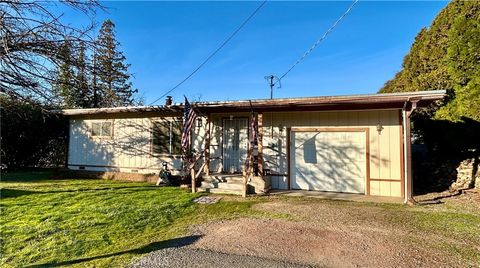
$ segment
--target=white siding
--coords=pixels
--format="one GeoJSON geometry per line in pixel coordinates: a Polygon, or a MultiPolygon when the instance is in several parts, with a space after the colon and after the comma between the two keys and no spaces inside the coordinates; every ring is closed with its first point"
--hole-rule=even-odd
{"type": "MultiPolygon", "coordinates": [[[[79,169],[79,166],[84,166],[85,170],[106,171],[136,172],[141,173],[158,173],[161,167],[161,163],[166,161],[176,174],[181,167],[181,157],[169,155],[156,155],[151,152],[151,140],[152,122],[156,120],[179,120],[173,117],[171,118],[132,118],[110,119],[72,119],[70,122],[70,136],[68,160],[69,168],[74,169],[79,169]],[[113,138],[99,138],[91,136],[91,123],[97,121],[104,121],[107,120],[113,122],[113,138]]],[[[198,151],[202,151],[203,140],[204,134],[197,130],[198,135],[192,137],[194,148],[198,151]]]]}

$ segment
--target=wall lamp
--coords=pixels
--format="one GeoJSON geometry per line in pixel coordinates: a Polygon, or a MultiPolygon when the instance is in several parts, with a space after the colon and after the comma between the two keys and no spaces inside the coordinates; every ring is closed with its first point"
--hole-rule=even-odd
{"type": "Polygon", "coordinates": [[[380,123],[376,125],[376,129],[379,135],[380,135],[382,131],[384,128],[380,123]]]}

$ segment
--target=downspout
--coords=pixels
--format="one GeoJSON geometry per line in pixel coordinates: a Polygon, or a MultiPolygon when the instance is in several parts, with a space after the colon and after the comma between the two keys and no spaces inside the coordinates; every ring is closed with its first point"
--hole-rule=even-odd
{"type": "Polygon", "coordinates": [[[416,109],[418,100],[411,101],[409,97],[404,104],[403,111],[403,128],[404,156],[404,203],[409,204],[414,204],[416,200],[413,200],[413,179],[412,175],[411,148],[411,135],[410,118],[412,114],[416,109]],[[410,108],[407,112],[408,103],[412,103],[410,108]]]}
{"type": "Polygon", "coordinates": [[[404,186],[405,184],[404,191],[404,204],[408,203],[408,189],[407,191],[408,182],[407,159],[408,161],[407,150],[407,130],[406,126],[407,122],[407,115],[406,108],[408,104],[409,100],[409,98],[404,104],[402,111],[403,118],[403,154],[404,162],[403,160],[404,166],[403,170],[404,174],[404,186]]]}

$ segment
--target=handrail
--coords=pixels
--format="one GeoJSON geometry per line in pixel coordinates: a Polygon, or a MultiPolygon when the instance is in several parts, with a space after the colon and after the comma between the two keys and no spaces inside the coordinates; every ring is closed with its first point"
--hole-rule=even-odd
{"type": "Polygon", "coordinates": [[[248,181],[253,173],[253,166],[254,162],[253,153],[253,144],[249,149],[247,153],[247,157],[244,163],[245,170],[244,174],[243,187],[243,191],[242,196],[245,197],[246,197],[247,193],[247,189],[248,181]]]}
{"type": "Polygon", "coordinates": [[[204,156],[204,151],[206,150],[204,150],[199,153],[199,154],[190,164],[188,167],[191,177],[192,193],[195,193],[196,191],[196,180],[199,176],[200,173],[201,175],[201,171],[205,166],[207,162],[205,160],[204,162],[200,168],[197,174],[196,175],[195,168],[195,167],[201,158],[202,159],[204,156]]]}

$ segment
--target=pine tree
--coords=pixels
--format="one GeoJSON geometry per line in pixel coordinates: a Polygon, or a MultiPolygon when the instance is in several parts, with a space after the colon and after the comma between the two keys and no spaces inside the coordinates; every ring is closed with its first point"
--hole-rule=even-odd
{"type": "Polygon", "coordinates": [[[90,86],[88,80],[87,64],[86,49],[83,44],[80,48],[77,63],[78,68],[76,76],[75,87],[76,92],[75,97],[75,103],[77,107],[86,108],[93,107],[90,86]]]}
{"type": "Polygon", "coordinates": [[[54,93],[59,99],[57,104],[65,108],[72,108],[76,107],[76,98],[75,94],[76,92],[74,86],[74,74],[72,66],[71,48],[69,42],[64,42],[60,48],[58,53],[64,61],[62,63],[58,68],[57,73],[56,79],[54,83],[53,89],[54,93]]]}
{"type": "Polygon", "coordinates": [[[96,75],[94,83],[95,88],[94,93],[96,101],[93,102],[98,104],[98,106],[105,107],[125,106],[134,104],[134,94],[138,91],[132,88],[132,84],[129,80],[131,75],[129,74],[128,69],[130,65],[125,63],[126,58],[119,49],[120,45],[115,36],[115,25],[111,20],[107,20],[102,24],[97,42],[98,48],[94,56],[96,75]]]}
{"type": "Polygon", "coordinates": [[[98,59],[96,49],[94,49],[92,59],[92,67],[93,65],[92,71],[91,88],[92,92],[91,105],[94,108],[99,108],[100,106],[100,102],[98,82],[98,74],[97,76],[98,68],[98,59]]]}

